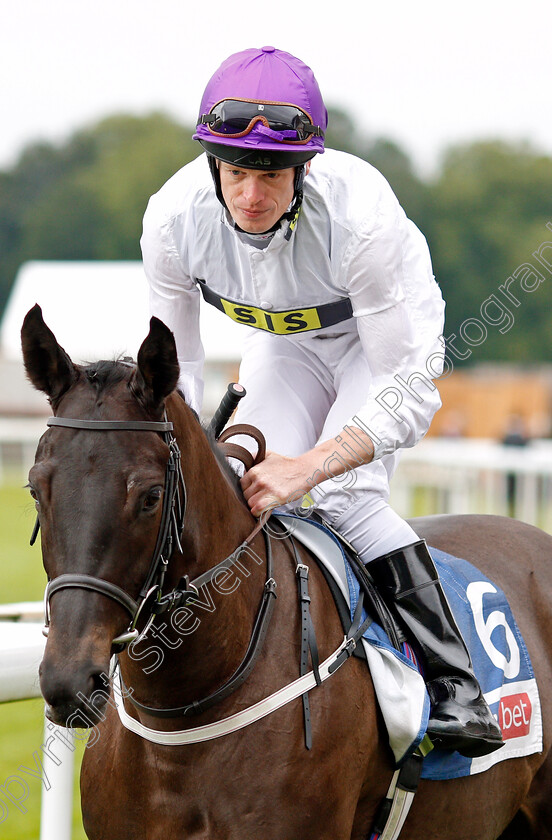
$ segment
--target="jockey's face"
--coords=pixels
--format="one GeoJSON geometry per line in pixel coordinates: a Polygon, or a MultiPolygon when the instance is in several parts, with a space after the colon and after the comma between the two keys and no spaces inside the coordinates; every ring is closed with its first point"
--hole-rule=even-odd
{"type": "Polygon", "coordinates": [[[250,233],[262,233],[270,230],[286,211],[294,196],[294,186],[295,168],[290,168],[281,170],[269,171],[239,168],[234,165],[220,161],[219,167],[221,190],[228,209],[235,223],[244,231],[250,233]]]}

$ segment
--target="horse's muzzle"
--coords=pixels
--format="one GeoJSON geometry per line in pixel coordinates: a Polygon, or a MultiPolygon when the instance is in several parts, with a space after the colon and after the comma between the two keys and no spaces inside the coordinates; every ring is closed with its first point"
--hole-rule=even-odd
{"type": "Polygon", "coordinates": [[[46,702],[45,711],[46,717],[57,725],[73,728],[90,728],[105,718],[104,710],[109,698],[109,682],[105,672],[94,665],[90,664],[74,668],[69,667],[59,670],[43,661],[39,670],[41,691],[46,702]]]}

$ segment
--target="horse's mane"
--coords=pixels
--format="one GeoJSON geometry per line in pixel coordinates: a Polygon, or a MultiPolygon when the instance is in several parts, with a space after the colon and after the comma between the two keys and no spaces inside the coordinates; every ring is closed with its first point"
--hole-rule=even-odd
{"type": "MultiPolygon", "coordinates": [[[[201,421],[200,417],[195,410],[188,406],[206,437],[210,447],[221,470],[228,479],[241,500],[245,502],[240,483],[239,477],[234,470],[218,444],[209,425],[201,421]]],[[[184,395],[179,389],[176,393],[186,402],[184,395]]]]}

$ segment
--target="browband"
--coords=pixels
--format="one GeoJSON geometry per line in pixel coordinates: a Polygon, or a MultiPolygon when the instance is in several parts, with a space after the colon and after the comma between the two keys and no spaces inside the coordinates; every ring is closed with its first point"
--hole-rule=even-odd
{"type": "Polygon", "coordinates": [[[112,430],[133,431],[142,430],[146,431],[167,432],[173,430],[173,423],[169,421],[138,421],[126,420],[122,421],[110,420],[100,421],[65,418],[63,417],[50,417],[47,421],[47,426],[58,426],[72,428],[94,430],[112,430]]]}

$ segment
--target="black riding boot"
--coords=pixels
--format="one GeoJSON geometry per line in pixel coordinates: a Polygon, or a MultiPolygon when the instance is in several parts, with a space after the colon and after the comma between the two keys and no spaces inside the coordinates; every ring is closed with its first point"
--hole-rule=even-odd
{"type": "Polygon", "coordinates": [[[465,756],[474,757],[490,753],[503,745],[500,729],[485,700],[473,671],[470,656],[450,608],[425,542],[422,540],[370,562],[367,567],[381,596],[412,638],[415,649],[419,652],[432,707],[428,728],[428,733],[436,748],[456,750],[465,756]]]}

